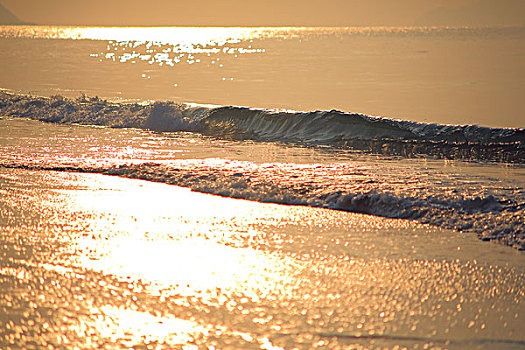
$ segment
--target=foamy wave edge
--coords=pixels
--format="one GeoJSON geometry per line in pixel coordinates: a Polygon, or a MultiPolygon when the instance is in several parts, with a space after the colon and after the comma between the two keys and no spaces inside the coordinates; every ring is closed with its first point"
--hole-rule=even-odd
{"type": "Polygon", "coordinates": [[[251,169],[247,168],[240,172],[237,168],[224,169],[194,164],[189,167],[171,166],[152,163],[132,164],[109,167],[95,167],[65,166],[13,163],[0,163],[0,168],[39,171],[57,171],[95,173],[164,183],[189,188],[194,191],[233,198],[289,205],[301,205],[367,214],[389,218],[406,219],[447,229],[476,233],[480,239],[504,244],[519,250],[525,250],[525,202],[517,202],[511,199],[488,195],[481,197],[458,199],[439,199],[402,196],[374,189],[370,190],[341,191],[330,187],[320,187],[305,183],[288,183],[284,181],[267,181],[260,175],[267,171],[263,167],[251,169]]]}
{"type": "Polygon", "coordinates": [[[367,152],[408,157],[425,156],[450,159],[520,163],[525,163],[525,130],[521,128],[492,128],[473,125],[445,125],[415,122],[343,112],[337,110],[304,112],[278,111],[229,106],[202,106],[171,102],[132,103],[126,102],[111,102],[96,97],[66,98],[60,95],[49,97],[31,96],[0,91],[0,115],[32,119],[51,123],[93,125],[117,128],[137,128],[163,132],[190,131],[221,138],[240,139],[251,139],[259,141],[293,142],[311,145],[323,145],[354,149],[367,152]]]}

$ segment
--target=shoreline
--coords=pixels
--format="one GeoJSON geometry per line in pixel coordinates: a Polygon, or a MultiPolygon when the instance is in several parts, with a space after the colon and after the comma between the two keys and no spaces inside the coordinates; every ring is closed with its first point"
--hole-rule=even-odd
{"type": "Polygon", "coordinates": [[[1,136],[4,152],[0,164],[4,168],[90,172],[136,178],[181,186],[200,192],[256,201],[326,208],[344,211],[365,213],[383,217],[406,219],[464,232],[475,232],[484,240],[498,241],[519,249],[524,247],[523,232],[523,218],[519,215],[522,201],[523,172],[521,167],[499,168],[492,165],[441,162],[424,159],[392,159],[378,155],[374,156],[334,150],[259,142],[244,142],[216,139],[193,133],[155,133],[134,129],[85,128],[73,125],[47,124],[21,119],[0,120],[4,132],[1,136]],[[420,189],[416,192],[404,184],[409,180],[420,189]],[[56,143],[49,139],[46,135],[55,135],[56,143]]]}
{"type": "MultiPolygon", "coordinates": [[[[16,215],[0,222],[9,233],[2,236],[3,245],[9,247],[0,259],[1,278],[7,289],[0,290],[0,307],[5,311],[3,320],[27,334],[17,344],[51,344],[56,336],[80,348],[109,341],[115,346],[139,346],[156,342],[165,346],[214,344],[220,347],[232,343],[242,347],[259,347],[267,343],[286,349],[303,338],[305,348],[314,343],[401,346],[432,345],[436,347],[474,346],[489,349],[496,343],[503,348],[519,346],[525,342],[519,331],[525,315],[522,303],[525,277],[525,255],[507,247],[485,244],[474,238],[401,220],[312,208],[249,202],[197,193],[175,186],[94,174],[4,169],[0,171],[4,200],[2,212],[16,215]],[[15,318],[16,309],[3,301],[13,298],[34,307],[26,310],[22,319],[15,318]]],[[[0,334],[0,344],[10,345],[8,331],[0,334]]]]}

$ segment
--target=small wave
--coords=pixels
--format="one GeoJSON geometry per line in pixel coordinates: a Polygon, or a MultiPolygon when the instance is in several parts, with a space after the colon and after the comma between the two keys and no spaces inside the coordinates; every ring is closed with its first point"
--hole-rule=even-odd
{"type": "Polygon", "coordinates": [[[217,137],[236,139],[251,139],[261,141],[296,142],[311,145],[324,145],[357,149],[361,151],[409,157],[424,155],[440,158],[521,163],[525,163],[525,130],[521,128],[491,128],[472,125],[447,125],[413,122],[339,111],[283,112],[230,106],[224,107],[194,106],[171,102],[155,102],[150,104],[111,102],[97,98],[82,97],[77,99],[69,99],[61,96],[39,97],[20,95],[0,92],[0,114],[13,117],[20,117],[55,123],[97,125],[119,128],[141,128],[161,132],[191,131],[217,137]]]}
{"type": "Polygon", "coordinates": [[[525,201],[511,189],[507,192],[479,194],[472,196],[455,196],[451,191],[416,192],[405,186],[401,192],[389,183],[371,184],[357,180],[362,174],[362,169],[354,169],[344,164],[327,166],[326,170],[317,165],[304,166],[289,164],[257,164],[249,162],[208,160],[189,160],[167,165],[149,163],[103,167],[66,166],[14,163],[0,163],[0,167],[6,168],[79,172],[91,172],[165,183],[189,188],[195,191],[234,198],[290,205],[302,205],[361,213],[391,218],[407,219],[448,229],[476,232],[482,240],[493,240],[525,251],[525,201]],[[313,174],[321,174],[327,181],[313,181],[313,174]],[[324,174],[343,173],[347,175],[335,179],[324,174]]]}

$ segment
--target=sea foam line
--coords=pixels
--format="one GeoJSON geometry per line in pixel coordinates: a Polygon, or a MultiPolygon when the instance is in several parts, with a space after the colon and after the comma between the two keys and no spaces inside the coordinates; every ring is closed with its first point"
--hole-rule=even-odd
{"type": "MultiPolygon", "coordinates": [[[[480,197],[458,199],[445,196],[441,198],[434,198],[426,196],[419,197],[381,190],[376,186],[357,186],[341,187],[320,182],[304,181],[300,178],[294,178],[285,170],[272,164],[260,165],[249,162],[234,166],[212,165],[204,160],[196,160],[183,165],[165,165],[149,163],[103,167],[59,166],[3,162],[0,167],[8,169],[19,169],[43,171],[88,172],[159,182],[190,188],[194,191],[234,198],[290,205],[301,205],[368,214],[390,218],[407,219],[443,228],[477,233],[480,239],[499,242],[525,251],[525,202],[518,202],[491,194],[480,197]]],[[[316,171],[312,169],[303,169],[305,178],[310,178],[309,171],[316,171]]],[[[357,168],[354,176],[360,176],[357,168]]]]}

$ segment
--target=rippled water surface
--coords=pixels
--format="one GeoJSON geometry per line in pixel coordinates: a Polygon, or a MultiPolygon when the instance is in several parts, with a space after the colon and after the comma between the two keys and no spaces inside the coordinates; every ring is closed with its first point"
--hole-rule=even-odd
{"type": "Polygon", "coordinates": [[[266,108],[285,108],[299,110],[333,109],[412,120],[453,124],[478,124],[486,126],[523,127],[522,111],[525,107],[521,98],[525,74],[522,62],[525,33],[523,27],[507,28],[439,28],[411,27],[327,28],[187,28],[181,27],[133,28],[17,26],[2,26],[0,30],[0,58],[1,88],[43,95],[63,94],[77,96],[82,93],[109,98],[169,100],[266,108]]]}
{"type": "Polygon", "coordinates": [[[524,349],[525,295],[525,132],[523,128],[523,27],[487,28],[121,28],[40,26],[1,26],[0,31],[0,317],[0,349],[316,349],[524,349]]]}
{"type": "Polygon", "coordinates": [[[136,180],[125,180],[101,175],[2,169],[0,176],[2,187],[2,254],[0,258],[0,309],[0,344],[4,347],[127,348],[131,347],[158,348],[185,346],[228,348],[284,348],[406,346],[442,348],[519,348],[525,343],[520,331],[523,320],[524,263],[522,254],[499,246],[484,247],[482,241],[404,221],[334,211],[248,202],[192,193],[186,189],[136,180]]]}

